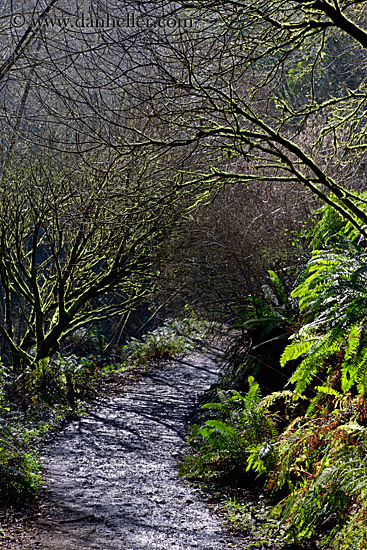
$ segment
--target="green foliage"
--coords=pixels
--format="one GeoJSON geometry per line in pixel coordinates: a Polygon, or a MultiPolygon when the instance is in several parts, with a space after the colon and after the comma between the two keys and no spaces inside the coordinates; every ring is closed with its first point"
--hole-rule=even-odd
{"type": "Polygon", "coordinates": [[[188,457],[184,470],[187,475],[194,476],[207,476],[227,474],[234,471],[245,471],[252,470],[258,475],[264,473],[275,461],[274,443],[276,432],[273,422],[260,406],[261,397],[259,385],[250,377],[249,382],[250,389],[246,395],[242,395],[235,390],[228,391],[218,390],[218,402],[207,403],[201,408],[213,411],[214,417],[208,420],[201,426],[195,425],[191,427],[191,434],[190,441],[200,448],[198,452],[188,457]]]}
{"type": "Polygon", "coordinates": [[[293,333],[293,327],[298,311],[297,302],[290,297],[290,287],[295,275],[294,270],[284,269],[279,274],[269,269],[269,276],[261,286],[261,292],[244,298],[243,303],[237,310],[237,321],[232,327],[241,330],[241,336],[228,351],[229,365],[227,371],[228,384],[232,385],[241,391],[247,391],[247,381],[249,376],[254,376],[260,385],[263,392],[276,391],[282,389],[288,377],[279,366],[279,359],[286,346],[289,335],[293,333]]]}
{"type": "Polygon", "coordinates": [[[78,402],[84,401],[95,395],[95,389],[93,383],[98,374],[99,368],[96,360],[92,358],[78,357],[74,355],[64,355],[58,354],[50,360],[46,359],[39,361],[36,369],[27,371],[27,399],[29,403],[46,403],[53,405],[60,403],[67,405],[74,409],[78,408],[78,402]]]}
{"type": "Polygon", "coordinates": [[[252,516],[250,511],[248,505],[236,502],[236,499],[230,499],[227,501],[226,508],[227,518],[231,523],[234,528],[246,532],[251,530],[252,526],[252,516]]]}
{"type": "Polygon", "coordinates": [[[298,509],[302,510],[301,514],[306,515],[312,505],[312,496],[317,494],[319,506],[314,508],[314,515],[329,519],[334,516],[338,526],[326,539],[330,548],[339,550],[343,549],[347,550],[364,548],[367,544],[367,533],[365,522],[367,515],[367,473],[366,446],[364,440],[357,445],[344,445],[333,452],[310,489],[310,495],[309,502],[304,505],[301,500],[295,509],[295,520],[298,509]]]}
{"type": "MultiPolygon", "coordinates": [[[[6,449],[0,447],[0,474],[1,478],[0,485],[0,501],[7,503],[16,503],[23,504],[33,499],[37,494],[39,489],[40,475],[40,465],[36,457],[31,453],[22,452],[18,448],[12,449],[7,439],[6,449]]],[[[0,441],[1,445],[4,442],[0,441]]]]}
{"type": "MultiPolygon", "coordinates": [[[[286,524],[290,538],[300,540],[321,534],[322,548],[344,550],[351,548],[360,549],[366,546],[366,532],[364,525],[367,514],[367,475],[366,452],[366,429],[357,422],[344,422],[348,417],[346,408],[338,415],[328,414],[318,418],[308,419],[298,419],[283,433],[278,442],[279,462],[276,471],[276,483],[278,488],[287,481],[291,488],[289,496],[278,506],[286,524]]],[[[357,412],[357,402],[347,404],[357,412]]]]}
{"type": "Polygon", "coordinates": [[[130,342],[124,347],[125,359],[125,363],[145,364],[151,361],[157,361],[171,358],[179,354],[191,351],[204,337],[208,329],[208,324],[195,318],[195,316],[191,316],[180,320],[173,320],[169,319],[160,327],[145,334],[141,341],[136,338],[131,338],[130,342]]]}
{"type": "Polygon", "coordinates": [[[274,518],[272,514],[272,506],[261,496],[256,495],[257,499],[253,503],[249,498],[249,493],[241,498],[234,497],[227,499],[225,507],[225,517],[230,524],[232,528],[242,532],[243,535],[251,535],[249,541],[246,545],[246,548],[256,548],[260,549],[278,547],[278,545],[283,545],[286,541],[285,533],[279,521],[274,518]]]}
{"type": "Polygon", "coordinates": [[[233,327],[250,329],[253,328],[262,328],[263,337],[281,322],[289,319],[294,313],[294,302],[290,298],[286,283],[282,279],[287,277],[286,269],[282,277],[273,270],[268,270],[268,280],[261,285],[261,293],[254,294],[246,297],[243,304],[237,308],[237,315],[238,319],[233,327]]]}
{"type": "MultiPolygon", "coordinates": [[[[345,219],[333,208],[327,205],[323,205],[315,214],[322,214],[322,216],[312,231],[312,236],[311,245],[314,250],[324,249],[332,247],[339,244],[345,240],[353,241],[358,243],[361,239],[361,234],[351,222],[345,219]]],[[[353,197],[353,201],[362,211],[367,212],[367,192],[355,193],[353,197]]]]}
{"type": "MultiPolygon", "coordinates": [[[[303,322],[280,358],[282,367],[295,359],[299,363],[290,379],[294,386],[293,401],[306,396],[310,403],[306,413],[293,419],[276,440],[278,464],[269,477],[268,487],[275,495],[280,491],[288,496],[276,507],[288,530],[289,538],[300,541],[317,536],[321,539],[321,548],[339,550],[364,548],[367,543],[367,532],[365,528],[367,495],[366,437],[367,409],[365,398],[367,383],[367,285],[367,254],[357,230],[329,208],[324,207],[322,218],[316,227],[313,244],[318,246],[308,263],[305,272],[291,296],[298,299],[303,322]]],[[[272,404],[275,399],[270,395],[267,400],[272,404]]]]}
{"type": "Polygon", "coordinates": [[[11,413],[9,408],[1,407],[2,417],[0,420],[0,501],[8,503],[24,503],[31,500],[37,494],[40,482],[40,464],[35,451],[29,448],[26,435],[26,430],[20,426],[15,415],[11,413]]]}
{"type": "Polygon", "coordinates": [[[11,376],[8,370],[0,362],[0,501],[7,503],[23,503],[29,501],[37,494],[40,478],[39,472],[40,468],[36,453],[28,447],[25,436],[26,431],[20,422],[22,418],[20,414],[12,411],[10,406],[6,399],[7,387],[11,380],[11,376]]]}
{"type": "MultiPolygon", "coordinates": [[[[291,343],[285,350],[281,360],[282,365],[295,358],[304,357],[291,379],[297,391],[302,393],[320,371],[328,358],[339,353],[345,354],[341,364],[341,387],[344,392],[350,391],[355,386],[358,392],[364,394],[367,386],[367,336],[366,329],[367,307],[367,254],[362,246],[349,239],[344,238],[342,242],[328,249],[314,251],[306,270],[305,278],[292,293],[293,298],[299,298],[299,306],[307,323],[302,326],[291,343]]],[[[332,374],[332,368],[327,373],[332,374]]]]}

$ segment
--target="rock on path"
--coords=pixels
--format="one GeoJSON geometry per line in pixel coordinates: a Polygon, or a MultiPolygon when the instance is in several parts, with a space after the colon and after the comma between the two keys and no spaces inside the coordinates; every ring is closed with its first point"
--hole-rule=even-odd
{"type": "Polygon", "coordinates": [[[149,375],[122,395],[101,406],[84,418],[69,425],[57,438],[51,450],[47,465],[47,479],[51,509],[48,519],[41,524],[40,538],[32,547],[44,550],[189,550],[227,550],[235,545],[232,537],[221,525],[220,521],[200,499],[193,487],[177,477],[177,459],[184,446],[185,425],[196,398],[216,380],[219,367],[212,350],[206,353],[195,353],[176,361],[159,371],[149,375]]]}

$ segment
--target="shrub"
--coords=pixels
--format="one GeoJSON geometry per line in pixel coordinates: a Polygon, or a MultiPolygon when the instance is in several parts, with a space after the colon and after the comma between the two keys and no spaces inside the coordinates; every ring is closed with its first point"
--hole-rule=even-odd
{"type": "Polygon", "coordinates": [[[285,372],[280,367],[279,360],[288,342],[288,337],[294,333],[294,326],[299,311],[297,303],[290,295],[291,286],[297,272],[285,270],[279,275],[273,271],[269,270],[267,280],[263,281],[261,293],[243,298],[243,302],[237,311],[237,321],[232,328],[241,330],[241,337],[237,336],[227,353],[229,363],[226,374],[227,382],[240,391],[246,391],[248,377],[253,376],[260,385],[263,393],[267,393],[283,389],[290,372],[285,372]]]}
{"type": "Polygon", "coordinates": [[[46,359],[40,361],[37,369],[28,372],[28,377],[27,384],[29,393],[28,398],[31,402],[46,403],[52,405],[59,403],[69,405],[73,409],[77,408],[78,401],[87,399],[96,394],[93,383],[99,367],[93,358],[78,357],[74,355],[68,355],[64,356],[58,354],[50,360],[46,359]]]}
{"type": "Polygon", "coordinates": [[[19,427],[19,422],[14,422],[14,415],[3,409],[3,416],[0,420],[0,501],[8,503],[24,503],[34,498],[37,494],[40,482],[40,464],[37,457],[37,453],[28,448],[26,438],[23,432],[19,427]]]}
{"type": "MultiPolygon", "coordinates": [[[[354,385],[359,393],[365,394],[367,383],[367,254],[362,245],[346,239],[342,242],[330,249],[314,251],[312,257],[307,266],[305,278],[292,293],[293,298],[299,298],[299,305],[305,321],[293,339],[292,343],[287,346],[281,360],[281,365],[285,365],[287,361],[304,357],[291,378],[298,392],[303,392],[318,374],[328,358],[341,352],[344,356],[341,365],[341,389],[347,393],[354,385]]],[[[331,375],[333,371],[331,366],[327,374],[331,375]]]]}
{"type": "Polygon", "coordinates": [[[203,339],[207,332],[209,326],[206,322],[197,320],[194,316],[180,320],[173,320],[169,319],[160,327],[147,333],[141,341],[136,338],[131,338],[129,344],[124,348],[125,356],[125,362],[131,362],[139,364],[144,364],[153,361],[158,361],[171,358],[179,354],[190,351],[203,339]]]}
{"type": "Polygon", "coordinates": [[[250,389],[246,395],[242,395],[235,390],[228,391],[218,390],[218,402],[204,404],[202,408],[214,412],[214,418],[209,419],[202,425],[192,425],[189,442],[195,442],[198,451],[188,456],[182,470],[187,475],[194,477],[200,476],[207,477],[224,475],[234,471],[241,472],[252,470],[259,475],[268,470],[275,462],[274,442],[276,435],[275,427],[270,417],[266,415],[260,405],[261,398],[259,385],[251,378],[249,379],[250,389]]]}
{"type": "MultiPolygon", "coordinates": [[[[365,407],[361,408],[361,398],[333,397],[334,410],[328,413],[325,408],[321,414],[296,418],[280,436],[276,444],[278,455],[278,463],[269,480],[268,488],[275,492],[286,485],[289,493],[276,507],[287,527],[289,538],[297,541],[317,537],[321,542],[321,546],[331,550],[361,549],[366,546],[366,531],[362,524],[367,516],[367,449],[366,430],[362,425],[366,420],[365,407]]],[[[331,405],[325,401],[324,405],[331,405]]]]}

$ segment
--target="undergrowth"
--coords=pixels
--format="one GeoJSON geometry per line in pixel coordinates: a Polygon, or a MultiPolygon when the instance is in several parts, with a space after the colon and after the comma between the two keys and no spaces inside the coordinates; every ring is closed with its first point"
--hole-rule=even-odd
{"type": "Polygon", "coordinates": [[[100,381],[104,380],[104,375],[123,372],[148,363],[170,358],[193,349],[203,338],[206,333],[207,325],[192,316],[177,321],[167,320],[163,326],[146,334],[142,340],[132,339],[124,348],[124,362],[117,364],[103,364],[93,355],[89,357],[78,357],[72,354],[66,355],[59,353],[50,359],[41,360],[36,367],[26,369],[20,377],[11,369],[0,365],[0,502],[8,504],[28,504],[37,495],[40,487],[42,467],[39,458],[39,451],[46,437],[66,421],[77,418],[86,412],[89,404],[97,395],[100,381]]]}
{"type": "MultiPolygon", "coordinates": [[[[301,549],[311,543],[324,550],[360,550],[367,547],[367,265],[366,244],[352,225],[325,206],[314,233],[312,254],[303,272],[298,273],[296,284],[291,294],[281,285],[281,279],[270,272],[271,285],[263,285],[263,293],[247,300],[247,313],[238,320],[236,326],[247,340],[246,353],[242,355],[243,363],[227,369],[216,401],[203,406],[213,415],[191,429],[190,439],[193,444],[182,469],[185,475],[203,479],[228,479],[228,473],[251,484],[257,483],[273,502],[272,516],[285,530],[288,541],[301,549]],[[277,360],[287,373],[287,380],[272,388],[267,383],[268,371],[277,372],[277,360]],[[259,383],[265,396],[259,396],[259,383]],[[288,343],[283,340],[287,330],[288,343]],[[248,374],[256,374],[256,380],[248,374]]],[[[247,531],[252,518],[248,508],[242,505],[229,504],[229,516],[233,523],[247,531]]]]}
{"type": "Polygon", "coordinates": [[[34,449],[30,448],[28,435],[25,430],[21,430],[13,420],[12,424],[8,415],[8,418],[0,418],[0,501],[5,502],[20,503],[24,503],[30,500],[37,494],[39,486],[41,466],[38,457],[38,452],[34,449]]]}
{"type": "Polygon", "coordinates": [[[198,320],[194,314],[189,317],[177,320],[167,319],[162,326],[145,334],[141,340],[135,338],[131,338],[128,344],[124,346],[123,350],[125,358],[123,363],[136,364],[142,364],[150,362],[173,358],[177,355],[191,351],[204,339],[208,332],[210,325],[206,322],[202,320],[198,320]]]}
{"type": "Polygon", "coordinates": [[[216,413],[214,417],[208,419],[200,426],[195,424],[190,427],[189,443],[194,443],[198,451],[193,455],[189,455],[185,465],[182,465],[182,473],[194,477],[199,476],[212,477],[244,470],[252,470],[259,475],[266,471],[275,460],[274,443],[276,436],[276,429],[269,415],[265,414],[259,405],[261,398],[259,385],[250,376],[249,381],[250,389],[246,395],[242,395],[235,390],[227,391],[218,389],[218,401],[204,404],[201,408],[216,413]]]}

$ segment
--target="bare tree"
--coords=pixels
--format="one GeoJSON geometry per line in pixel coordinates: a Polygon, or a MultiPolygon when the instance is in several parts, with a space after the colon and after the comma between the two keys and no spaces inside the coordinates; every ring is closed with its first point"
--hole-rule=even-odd
{"type": "Polygon", "coordinates": [[[86,2],[79,4],[79,11],[70,1],[43,3],[36,1],[15,15],[24,17],[24,27],[15,30],[9,26],[1,80],[1,119],[3,130],[0,205],[0,327],[5,355],[11,355],[15,368],[28,364],[35,365],[39,360],[50,356],[58,349],[62,340],[75,331],[94,322],[131,311],[155,289],[167,239],[171,238],[180,217],[200,196],[201,190],[187,182],[188,150],[173,152],[161,156],[157,151],[135,147],[136,128],[162,137],[168,129],[155,127],[154,118],[141,112],[146,107],[137,93],[139,84],[129,77],[131,69],[141,67],[143,47],[149,39],[139,28],[94,26],[97,15],[116,19],[118,12],[97,13],[98,5],[86,2]]]}
{"type": "Polygon", "coordinates": [[[218,179],[224,183],[262,181],[299,183],[325,202],[330,204],[349,220],[366,236],[365,226],[367,221],[363,198],[357,196],[355,189],[363,189],[365,136],[366,21],[361,8],[365,2],[351,3],[308,2],[265,0],[261,2],[177,2],[172,8],[182,7],[181,14],[190,13],[191,19],[202,22],[194,32],[184,33],[179,29],[153,42],[146,55],[151,73],[146,79],[136,71],[136,79],[140,79],[143,98],[161,124],[171,129],[168,137],[162,139],[136,128],[137,140],[143,147],[203,147],[207,166],[197,176],[198,180],[214,183],[218,179]],[[312,142],[304,139],[306,135],[313,135],[312,142]]]}
{"type": "Polygon", "coordinates": [[[18,160],[17,170],[7,174],[6,187],[2,192],[0,214],[0,267],[2,320],[0,330],[12,355],[15,367],[21,363],[34,364],[58,351],[61,340],[76,330],[89,325],[93,322],[130,311],[153,290],[160,268],[161,248],[174,229],[177,220],[193,198],[172,178],[164,179],[158,170],[135,162],[130,166],[111,166],[109,170],[98,170],[96,159],[91,159],[90,168],[70,173],[70,164],[56,173],[49,163],[33,163],[28,159],[22,166],[18,160]]]}

